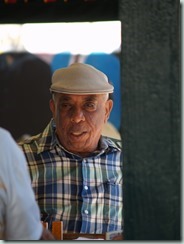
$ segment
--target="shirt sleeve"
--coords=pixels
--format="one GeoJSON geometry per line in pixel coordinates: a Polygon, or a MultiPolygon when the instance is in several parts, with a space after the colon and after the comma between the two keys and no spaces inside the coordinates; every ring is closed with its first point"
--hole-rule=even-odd
{"type": "Polygon", "coordinates": [[[42,231],[42,225],[40,221],[40,214],[31,185],[30,177],[28,172],[26,160],[24,154],[10,135],[9,133],[4,133],[3,138],[1,136],[2,132],[0,135],[0,165],[1,169],[0,176],[0,181],[4,186],[5,192],[3,200],[5,208],[5,240],[36,240],[40,239],[42,231]]]}

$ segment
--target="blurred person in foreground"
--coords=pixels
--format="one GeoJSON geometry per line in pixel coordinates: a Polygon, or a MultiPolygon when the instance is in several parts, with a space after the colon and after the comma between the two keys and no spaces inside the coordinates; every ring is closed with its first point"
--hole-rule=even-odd
{"type": "Polygon", "coordinates": [[[59,220],[63,221],[63,232],[84,233],[104,233],[123,229],[123,212],[122,186],[123,182],[122,169],[122,153],[120,147],[116,141],[102,135],[102,130],[110,115],[113,105],[113,101],[109,98],[109,94],[113,92],[114,87],[109,83],[106,75],[92,66],[80,63],[74,63],[68,67],[59,69],[54,72],[52,78],[52,83],[50,89],[52,96],[50,103],[50,107],[53,117],[43,132],[19,144],[23,151],[26,157],[36,198],[42,214],[42,220],[59,220]]]}
{"type": "Polygon", "coordinates": [[[38,239],[46,240],[54,240],[54,238],[50,232],[43,227],[40,221],[40,214],[38,206],[35,200],[34,193],[32,189],[31,184],[29,173],[27,169],[27,165],[26,160],[24,155],[8,131],[0,127],[0,240],[40,240],[38,239]]]}

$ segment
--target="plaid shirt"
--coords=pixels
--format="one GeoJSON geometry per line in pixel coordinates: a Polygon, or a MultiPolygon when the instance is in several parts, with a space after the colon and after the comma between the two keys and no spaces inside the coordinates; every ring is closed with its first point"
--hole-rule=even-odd
{"type": "Polygon", "coordinates": [[[33,188],[42,216],[43,221],[63,220],[63,232],[69,231],[83,233],[103,233],[116,230],[122,230],[123,221],[122,210],[123,212],[122,171],[121,149],[111,140],[105,137],[101,137],[99,144],[100,150],[87,157],[81,157],[65,150],[60,144],[55,134],[55,126],[52,119],[49,124],[41,134],[32,137],[25,142],[19,144],[24,152],[27,159],[33,188]]]}

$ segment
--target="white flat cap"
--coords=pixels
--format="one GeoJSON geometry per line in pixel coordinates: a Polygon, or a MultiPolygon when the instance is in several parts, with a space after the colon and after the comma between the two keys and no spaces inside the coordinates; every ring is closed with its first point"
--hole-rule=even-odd
{"type": "Polygon", "coordinates": [[[52,79],[52,83],[50,89],[51,92],[63,93],[68,94],[97,94],[112,93],[114,89],[114,88],[108,81],[108,79],[106,75],[102,72],[90,65],[81,63],[74,63],[69,66],[65,68],[61,68],[56,70],[53,74],[52,79]]]}

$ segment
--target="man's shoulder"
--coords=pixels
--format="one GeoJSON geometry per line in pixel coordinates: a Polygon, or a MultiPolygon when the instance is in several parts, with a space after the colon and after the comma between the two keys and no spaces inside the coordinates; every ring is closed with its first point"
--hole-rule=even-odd
{"type": "Polygon", "coordinates": [[[30,151],[39,153],[44,151],[46,149],[50,148],[52,143],[52,134],[50,122],[45,129],[44,130],[44,131],[36,135],[32,136],[29,137],[24,140],[18,142],[19,146],[25,151],[23,152],[28,152],[30,151]]]}
{"type": "Polygon", "coordinates": [[[119,139],[111,137],[103,136],[110,146],[116,147],[121,150],[122,148],[122,143],[121,139],[119,139]]]}
{"type": "Polygon", "coordinates": [[[40,137],[41,139],[41,134],[37,134],[39,135],[31,136],[23,140],[18,142],[18,145],[26,152],[27,150],[31,150],[36,152],[38,148],[40,137]]]}
{"type": "Polygon", "coordinates": [[[23,139],[18,142],[19,145],[31,144],[38,140],[40,137],[41,133],[33,136],[31,136],[27,137],[23,139]]]}
{"type": "Polygon", "coordinates": [[[115,144],[118,148],[122,149],[122,140],[114,138],[110,138],[110,140],[112,140],[114,144],[115,142],[115,144]]]}

